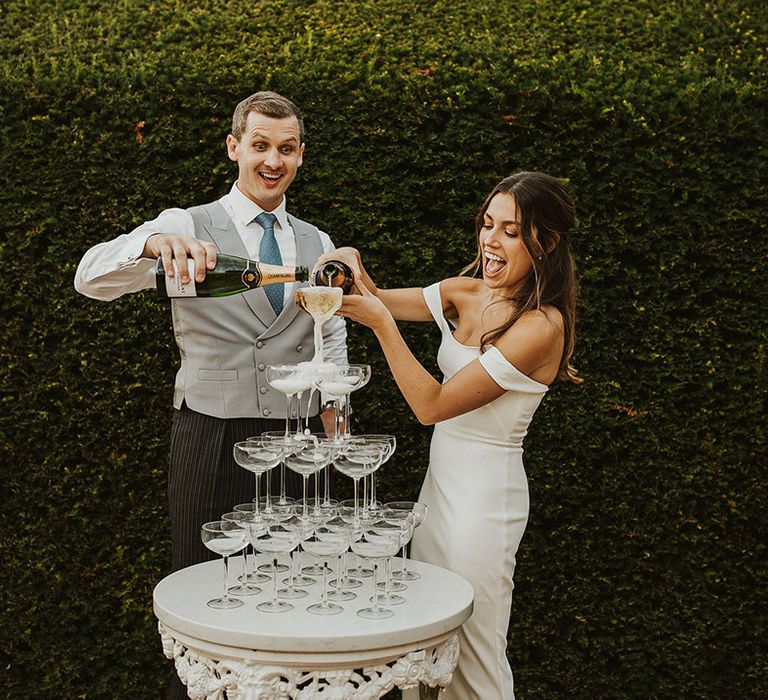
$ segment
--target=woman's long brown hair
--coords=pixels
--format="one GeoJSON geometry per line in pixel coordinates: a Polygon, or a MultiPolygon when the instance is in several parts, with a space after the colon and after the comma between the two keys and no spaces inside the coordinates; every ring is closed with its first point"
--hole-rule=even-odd
{"type": "Polygon", "coordinates": [[[518,292],[511,299],[513,310],[506,323],[482,335],[481,346],[484,350],[506,331],[525,313],[550,305],[560,312],[564,321],[564,347],[556,378],[578,383],[582,381],[570,363],[575,341],[575,312],[577,289],[575,266],[569,245],[569,237],[578,225],[573,202],[563,184],[554,177],[538,172],[519,172],[500,181],[489,194],[475,219],[475,231],[478,244],[477,257],[460,273],[474,275],[482,269],[483,253],[479,241],[480,232],[484,224],[484,217],[492,198],[501,193],[512,195],[516,200],[522,241],[531,258],[533,269],[518,292]]]}

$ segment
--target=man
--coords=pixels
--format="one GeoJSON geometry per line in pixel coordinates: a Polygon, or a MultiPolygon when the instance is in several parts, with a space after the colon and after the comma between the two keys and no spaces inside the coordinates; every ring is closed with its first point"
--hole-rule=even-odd
{"type": "MultiPolygon", "coordinates": [[[[269,386],[265,368],[271,364],[294,364],[312,359],[314,352],[312,319],[293,302],[294,284],[278,284],[223,298],[175,299],[171,301],[175,336],[182,358],[175,384],[168,489],[174,571],[212,558],[199,537],[202,523],[218,519],[236,504],[252,500],[254,493],[254,477],[233,462],[233,443],[269,430],[281,430],[285,428],[286,397],[269,386]]],[[[200,282],[215,265],[217,251],[275,264],[312,266],[317,258],[334,247],[327,234],[287,213],[285,194],[303,161],[304,143],[303,119],[297,107],[289,100],[273,92],[257,92],[241,102],[234,111],[231,134],[226,139],[228,157],[238,165],[238,178],[228,193],[215,202],[187,210],[169,209],[127,234],[92,247],[80,261],[74,285],[79,292],[94,299],[111,300],[129,292],[155,287],[155,260],[161,257],[168,275],[173,277],[174,261],[184,284],[191,282],[187,259],[194,260],[194,278],[200,282]]],[[[335,316],[323,326],[325,361],[346,365],[346,331],[343,319],[335,316]]],[[[314,430],[333,431],[334,412],[327,408],[311,424],[314,430]]],[[[308,414],[317,414],[319,401],[316,395],[308,414]]],[[[301,488],[297,474],[294,485],[301,488]]]]}

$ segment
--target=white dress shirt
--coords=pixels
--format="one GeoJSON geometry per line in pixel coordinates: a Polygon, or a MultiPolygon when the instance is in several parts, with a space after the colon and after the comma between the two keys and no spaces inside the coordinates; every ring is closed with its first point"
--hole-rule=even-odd
{"type": "MultiPolygon", "coordinates": [[[[78,292],[91,298],[106,301],[114,300],[124,294],[156,287],[155,274],[156,260],[141,257],[147,238],[156,233],[173,233],[194,238],[194,220],[185,209],[171,208],[163,211],[159,216],[112,240],[95,245],[87,251],[79,263],[75,278],[75,287],[78,292]]],[[[258,261],[259,248],[264,229],[253,220],[264,210],[242,193],[235,182],[229,193],[221,197],[219,201],[234,223],[250,259],[258,261]]],[[[334,316],[323,324],[324,360],[341,365],[347,364],[346,340],[346,326],[343,318],[334,316]]],[[[284,266],[296,266],[296,247],[294,233],[288,219],[285,196],[280,205],[271,212],[277,219],[274,230],[284,266]]],[[[328,234],[318,231],[324,252],[331,252],[335,247],[328,234]]],[[[292,285],[284,285],[285,303],[294,303],[289,297],[292,285]]]]}

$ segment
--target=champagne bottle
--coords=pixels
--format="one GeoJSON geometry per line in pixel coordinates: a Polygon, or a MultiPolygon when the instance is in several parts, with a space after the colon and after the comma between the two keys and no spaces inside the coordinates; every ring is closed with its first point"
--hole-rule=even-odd
{"type": "Polygon", "coordinates": [[[211,270],[207,270],[204,282],[197,282],[194,278],[194,260],[188,258],[190,282],[186,284],[182,283],[175,261],[174,266],[176,273],[172,278],[167,276],[162,259],[158,257],[156,267],[156,277],[157,291],[161,297],[177,298],[198,297],[220,297],[233,295],[266,285],[278,283],[290,283],[296,281],[308,281],[309,273],[307,267],[295,267],[264,264],[234,255],[217,254],[216,266],[211,270]]]}
{"type": "Polygon", "coordinates": [[[344,294],[349,294],[354,283],[354,275],[352,270],[346,263],[335,260],[331,260],[320,266],[316,271],[314,277],[314,282],[315,286],[325,286],[338,287],[342,288],[344,294]]]}

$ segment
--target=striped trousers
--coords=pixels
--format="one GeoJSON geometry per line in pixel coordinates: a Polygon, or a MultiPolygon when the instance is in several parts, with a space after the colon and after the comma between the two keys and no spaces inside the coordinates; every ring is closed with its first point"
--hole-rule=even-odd
{"type": "MultiPolygon", "coordinates": [[[[174,571],[202,562],[219,558],[202,544],[200,530],[202,524],[221,518],[222,514],[231,511],[236,504],[250,502],[255,496],[255,476],[235,463],[233,455],[233,447],[235,443],[271,430],[279,431],[285,428],[285,419],[267,419],[251,418],[221,419],[195,412],[184,404],[180,410],[175,410],[172,423],[168,480],[168,497],[172,545],[172,566],[174,571]]],[[[289,497],[302,498],[302,478],[290,470],[286,470],[286,491],[289,497]]],[[[271,493],[279,495],[280,481],[280,468],[272,471],[271,493]]],[[[323,432],[322,423],[317,416],[310,419],[309,426],[315,432],[323,432]]],[[[262,476],[260,496],[266,494],[266,478],[262,476]]]]}

